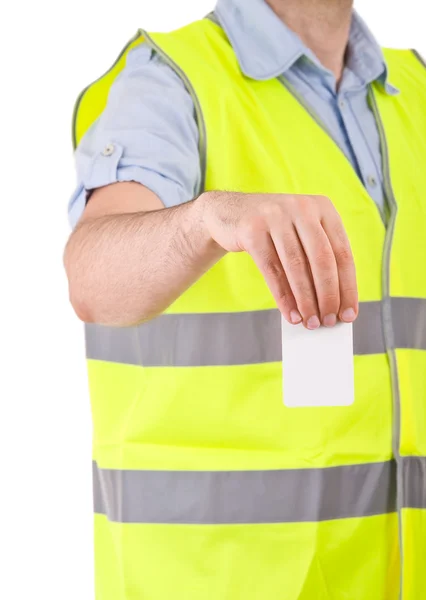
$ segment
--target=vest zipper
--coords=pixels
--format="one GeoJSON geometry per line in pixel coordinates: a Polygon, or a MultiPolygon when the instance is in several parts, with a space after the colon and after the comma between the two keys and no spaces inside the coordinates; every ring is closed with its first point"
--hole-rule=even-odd
{"type": "Polygon", "coordinates": [[[394,194],[391,181],[388,145],[384,128],[372,86],[370,84],[368,98],[376,120],[381,144],[383,173],[386,196],[390,213],[383,254],[382,279],[383,299],[382,322],[385,342],[391,373],[394,407],[393,452],[397,469],[397,503],[401,573],[400,578],[400,587],[399,600],[403,599],[403,569],[404,563],[402,534],[403,530],[402,516],[403,496],[403,475],[400,451],[401,425],[401,404],[392,320],[390,286],[390,265],[392,244],[398,207],[394,194]]]}
{"type": "MultiPolygon", "coordinates": [[[[337,142],[335,141],[334,137],[323,121],[321,119],[305,100],[301,94],[295,89],[289,81],[288,82],[282,74],[278,79],[283,85],[295,98],[327,135],[340,151],[353,170],[353,165],[337,142]]],[[[386,211],[383,210],[371,199],[379,212],[381,219],[385,227],[387,227],[387,222],[386,211]]]]}
{"type": "Polygon", "coordinates": [[[201,179],[198,194],[200,194],[205,190],[206,167],[206,148],[207,144],[206,137],[206,130],[201,105],[194,89],[188,77],[182,69],[158,46],[147,32],[141,29],[138,33],[145,39],[147,43],[156,53],[160,55],[162,60],[177,73],[183,82],[193,101],[199,133],[199,151],[200,161],[201,179]]]}
{"type": "MultiPolygon", "coordinates": [[[[396,464],[397,480],[397,506],[400,556],[400,585],[399,600],[403,599],[403,566],[404,562],[402,533],[403,477],[400,452],[400,438],[401,416],[400,396],[392,320],[390,290],[390,264],[392,244],[398,206],[393,191],[390,174],[389,155],[387,141],[383,125],[371,83],[368,90],[368,99],[375,118],[380,139],[382,158],[382,165],[386,202],[388,210],[382,211],[376,203],[374,203],[386,228],[385,242],[383,252],[382,275],[383,304],[382,315],[382,323],[385,346],[388,358],[391,374],[394,416],[393,421],[392,448],[396,464]]],[[[303,107],[330,138],[341,152],[353,169],[352,165],[324,123],[289,82],[282,75],[277,78],[303,107]]]]}

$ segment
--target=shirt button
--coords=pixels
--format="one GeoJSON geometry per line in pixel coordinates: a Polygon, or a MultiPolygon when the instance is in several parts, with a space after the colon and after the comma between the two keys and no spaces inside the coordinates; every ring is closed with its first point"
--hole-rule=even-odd
{"type": "Polygon", "coordinates": [[[377,183],[377,182],[376,178],[373,175],[369,175],[367,178],[367,182],[370,187],[376,187],[377,183]]]}
{"type": "Polygon", "coordinates": [[[346,104],[344,100],[340,100],[339,103],[340,108],[343,109],[346,107],[346,104]]]}
{"type": "Polygon", "coordinates": [[[111,144],[106,145],[102,153],[105,156],[109,156],[113,154],[114,150],[115,149],[113,144],[109,143],[111,144]]]}

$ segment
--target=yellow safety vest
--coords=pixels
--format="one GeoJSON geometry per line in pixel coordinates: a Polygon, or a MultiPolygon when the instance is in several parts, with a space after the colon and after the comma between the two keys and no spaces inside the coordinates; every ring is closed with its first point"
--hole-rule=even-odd
{"type": "Polygon", "coordinates": [[[402,92],[394,98],[385,94],[379,84],[370,85],[369,100],[380,130],[388,212],[381,214],[343,153],[283,77],[258,82],[243,75],[223,29],[207,18],[169,34],[138,32],[109,71],[80,95],[73,120],[76,144],[104,107],[111,84],[123,66],[130,47],[147,42],[180,75],[194,99],[200,135],[200,151],[204,190],[327,195],[342,217],[356,261],[361,311],[354,327],[354,359],[356,398],[353,406],[293,409],[282,404],[280,317],[268,288],[249,254],[228,254],[159,317],[139,327],[117,328],[89,324],[86,329],[88,365],[94,427],[93,459],[95,502],[96,585],[98,600],[423,600],[426,590],[426,70],[412,51],[384,50],[391,80],[402,92]]]}

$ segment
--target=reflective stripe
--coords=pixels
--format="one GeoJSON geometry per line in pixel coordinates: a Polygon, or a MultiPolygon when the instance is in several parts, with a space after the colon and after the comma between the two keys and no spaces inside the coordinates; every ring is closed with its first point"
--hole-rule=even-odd
{"type": "Polygon", "coordinates": [[[195,366],[251,364],[281,361],[281,323],[278,309],[255,312],[220,313],[166,314],[140,326],[129,328],[117,328],[88,325],[86,329],[87,358],[145,366],[195,366]]]}
{"type": "Polygon", "coordinates": [[[411,456],[400,459],[402,463],[403,483],[403,507],[407,508],[426,509],[426,457],[419,457],[411,456]]]}
{"type": "Polygon", "coordinates": [[[256,471],[148,471],[99,469],[94,462],[94,498],[95,512],[107,515],[109,520],[126,523],[224,524],[304,522],[320,521],[383,514],[395,511],[395,462],[388,462],[317,469],[256,471]]]}
{"type": "MultiPolygon", "coordinates": [[[[93,359],[142,366],[195,366],[255,364],[281,361],[281,332],[280,315],[277,310],[246,312],[218,313],[166,314],[137,327],[119,328],[92,324],[86,325],[86,349],[88,358],[93,359]]],[[[394,330],[395,348],[426,349],[426,300],[413,298],[391,298],[390,305],[394,330]]],[[[381,311],[384,305],[380,302],[365,302],[360,304],[359,316],[354,325],[354,355],[385,353],[381,311]]]]}
{"type": "Polygon", "coordinates": [[[391,302],[392,319],[394,334],[394,342],[395,348],[419,349],[426,350],[426,300],[417,298],[404,298],[392,297],[391,302]]]}
{"type": "MultiPolygon", "coordinates": [[[[370,516],[396,512],[396,470],[394,461],[384,462],[316,469],[275,470],[271,471],[151,471],[99,469],[93,462],[94,508],[96,513],[105,514],[110,521],[129,523],[222,524],[308,522],[370,516]]],[[[404,481],[403,508],[426,509],[426,457],[403,457],[401,461],[404,481]]]]}

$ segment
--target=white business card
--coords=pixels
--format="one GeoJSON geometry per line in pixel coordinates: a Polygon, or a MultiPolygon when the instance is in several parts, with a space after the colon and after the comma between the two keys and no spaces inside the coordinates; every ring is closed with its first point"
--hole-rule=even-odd
{"type": "Polygon", "coordinates": [[[321,327],[316,330],[308,330],[301,324],[292,326],[282,317],[282,353],[283,375],[283,397],[284,405],[288,407],[329,407],[348,406],[354,403],[353,331],[353,325],[339,322],[332,328],[321,327]]]}

